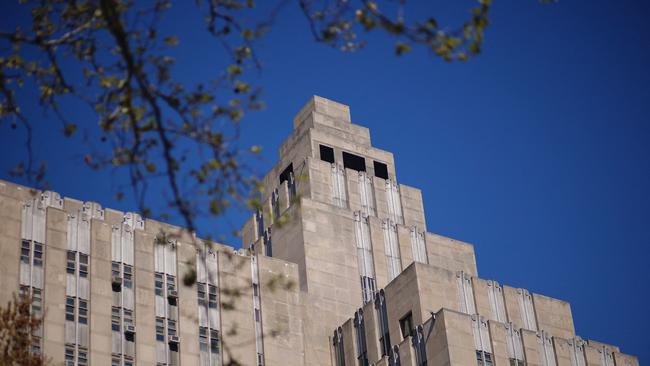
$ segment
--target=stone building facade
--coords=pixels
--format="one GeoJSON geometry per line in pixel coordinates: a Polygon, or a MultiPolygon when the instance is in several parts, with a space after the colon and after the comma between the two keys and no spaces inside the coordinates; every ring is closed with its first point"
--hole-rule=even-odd
{"type": "Polygon", "coordinates": [[[16,293],[33,296],[33,312],[44,316],[43,328],[33,336],[33,351],[47,355],[57,365],[229,365],[285,365],[524,366],[638,366],[637,359],[608,344],[581,339],[575,332],[569,303],[478,277],[473,245],[427,232],[421,190],[398,183],[392,153],[371,146],[369,129],[351,123],[349,107],[323,98],[313,96],[293,120],[294,130],[280,148],[280,160],[264,179],[263,208],[247,221],[242,230],[242,249],[200,240],[184,229],[81,201],[0,181],[0,303],[5,303],[16,293]],[[192,286],[183,285],[185,278],[197,275],[192,286]]]}

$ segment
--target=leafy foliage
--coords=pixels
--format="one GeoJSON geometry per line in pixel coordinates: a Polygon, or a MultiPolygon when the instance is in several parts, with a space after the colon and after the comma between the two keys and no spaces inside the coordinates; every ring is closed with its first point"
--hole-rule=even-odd
{"type": "MultiPolygon", "coordinates": [[[[242,119],[247,112],[264,108],[259,87],[250,84],[248,71],[261,67],[254,46],[270,30],[277,15],[291,1],[277,0],[273,7],[261,11],[253,0],[196,0],[193,5],[205,20],[202,26],[225,51],[224,68],[200,83],[190,83],[174,75],[174,48],[183,42],[177,35],[166,34],[162,21],[173,16],[171,0],[153,0],[142,2],[127,0],[22,0],[21,8],[31,16],[31,28],[0,30],[0,123],[9,123],[14,127],[23,126],[27,132],[27,153],[12,172],[38,185],[45,185],[46,163],[35,163],[31,142],[32,124],[20,107],[28,102],[22,89],[38,90],[36,97],[44,110],[51,113],[60,122],[62,135],[69,138],[90,127],[71,120],[61,108],[67,103],[84,103],[97,118],[96,139],[91,139],[84,163],[94,169],[122,169],[128,173],[129,183],[144,216],[154,215],[145,194],[151,179],[163,179],[171,194],[167,197],[170,213],[181,215],[188,230],[195,230],[195,218],[201,214],[219,216],[234,203],[253,205],[256,201],[248,198],[258,192],[259,185],[241,157],[261,152],[259,146],[241,149],[236,144],[242,119]]],[[[395,2],[355,1],[295,0],[305,14],[316,41],[347,51],[357,50],[366,43],[359,35],[371,31],[382,31],[395,39],[395,54],[401,55],[421,45],[447,61],[466,60],[480,52],[491,0],[479,0],[465,23],[456,30],[450,31],[439,25],[433,16],[408,23],[403,17],[406,0],[399,1],[396,16],[389,16],[395,2]]],[[[122,186],[115,197],[121,199],[124,195],[122,186]]],[[[157,217],[164,219],[169,213],[157,212],[157,217]]]]}
{"type": "Polygon", "coordinates": [[[41,366],[47,364],[41,355],[31,353],[32,339],[32,334],[40,328],[42,322],[42,318],[30,315],[31,302],[29,297],[18,298],[15,294],[13,300],[8,303],[6,307],[0,307],[0,366],[12,366],[16,365],[27,366],[41,366]]]}

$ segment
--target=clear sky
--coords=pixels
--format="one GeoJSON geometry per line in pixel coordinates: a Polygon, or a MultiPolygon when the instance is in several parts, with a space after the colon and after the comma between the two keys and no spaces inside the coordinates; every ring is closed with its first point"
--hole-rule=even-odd
{"type": "MultiPolygon", "coordinates": [[[[638,355],[642,364],[650,361],[647,336],[650,323],[648,315],[650,220],[650,1],[620,0],[562,1],[549,7],[532,0],[495,0],[483,55],[465,64],[446,64],[421,50],[397,59],[385,38],[372,36],[369,48],[354,54],[343,54],[313,42],[306,23],[295,4],[290,4],[260,48],[264,68],[257,77],[269,108],[244,119],[244,142],[264,145],[263,158],[254,164],[263,172],[276,161],[278,147],[292,129],[292,117],[313,93],[350,105],[354,122],[370,128],[374,146],[394,152],[399,182],[423,189],[428,230],[475,244],[480,276],[571,302],[577,333],[583,337],[619,345],[623,352],[638,355]]],[[[136,207],[131,201],[115,202],[112,182],[119,178],[89,172],[80,161],[84,146],[80,140],[62,142],[51,137],[60,126],[43,124],[37,133],[40,157],[50,159],[50,183],[62,194],[124,210],[136,207]]],[[[168,26],[181,36],[181,51],[187,65],[177,70],[187,78],[201,77],[197,70],[210,69],[220,58],[207,46],[208,38],[189,32],[193,21],[180,6],[168,26]]],[[[7,173],[23,142],[4,124],[0,124],[0,178],[12,180],[7,173]]],[[[416,5],[417,11],[439,11],[442,22],[464,15],[470,3],[463,1],[432,1],[416,5]]],[[[234,212],[227,221],[237,227],[244,215],[234,212]]],[[[204,232],[222,223],[202,222],[204,232]]]]}

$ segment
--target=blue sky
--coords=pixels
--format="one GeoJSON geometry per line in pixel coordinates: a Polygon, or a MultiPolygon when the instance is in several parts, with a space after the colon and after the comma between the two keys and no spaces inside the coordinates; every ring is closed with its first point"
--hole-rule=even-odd
{"type": "MultiPolygon", "coordinates": [[[[277,21],[274,29],[259,47],[265,68],[255,77],[263,87],[267,110],[246,117],[243,142],[263,144],[265,154],[254,164],[262,173],[275,162],[279,145],[292,129],[292,117],[313,93],[350,105],[353,122],[370,127],[374,146],[394,152],[399,182],[423,189],[429,231],[475,244],[480,276],[571,302],[577,333],[583,337],[620,345],[622,352],[638,355],[642,364],[650,360],[646,336],[650,323],[645,313],[650,272],[648,262],[650,239],[650,54],[648,47],[650,36],[650,3],[643,1],[563,1],[546,7],[533,0],[496,0],[482,56],[463,64],[447,64],[420,50],[397,59],[385,37],[371,36],[369,48],[353,54],[343,54],[314,42],[296,5],[291,4],[277,21]]],[[[40,158],[49,158],[49,181],[61,194],[125,210],[135,207],[130,201],[115,202],[113,185],[120,177],[89,172],[80,161],[84,143],[50,138],[59,125],[43,123],[36,134],[40,158]]],[[[169,30],[180,34],[183,66],[177,70],[183,78],[201,78],[197,70],[209,69],[219,62],[219,54],[204,43],[209,40],[188,30],[193,20],[178,8],[178,18],[168,22],[169,30]]],[[[0,178],[11,180],[7,173],[20,149],[21,140],[4,124],[0,124],[0,178]]],[[[433,1],[414,4],[416,12],[428,11],[440,15],[440,24],[465,15],[471,1],[433,1]]],[[[235,211],[227,219],[229,225],[237,227],[244,215],[235,211]]],[[[203,222],[202,230],[207,231],[224,223],[203,222]]]]}

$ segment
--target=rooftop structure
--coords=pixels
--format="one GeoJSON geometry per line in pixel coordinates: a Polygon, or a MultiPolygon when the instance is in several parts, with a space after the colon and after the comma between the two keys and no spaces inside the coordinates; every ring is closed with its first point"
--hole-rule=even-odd
{"type": "Polygon", "coordinates": [[[71,365],[227,365],[235,361],[243,365],[295,365],[524,366],[638,366],[637,358],[621,353],[617,347],[577,337],[569,303],[479,278],[473,245],[427,232],[421,190],[398,183],[393,154],[372,146],[368,129],[351,122],[349,107],[314,95],[293,119],[294,130],[281,146],[279,161],[264,178],[263,208],[251,216],[242,229],[242,249],[202,241],[181,228],[69,198],[0,181],[0,303],[6,303],[15,292],[34,297],[33,313],[45,315],[42,329],[33,337],[33,351],[45,354],[55,362],[71,365]],[[187,287],[182,280],[187,273],[196,273],[196,283],[187,287]]]}

